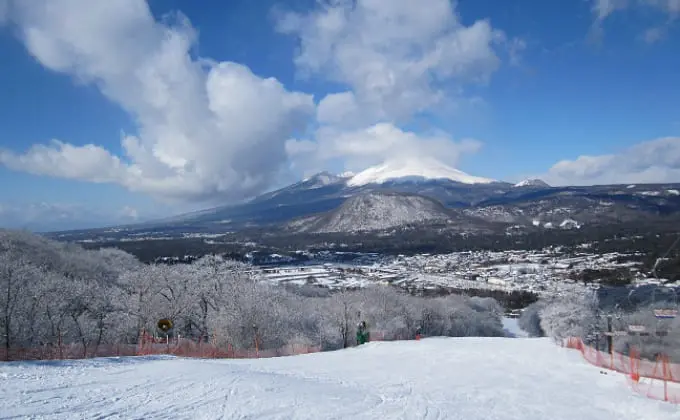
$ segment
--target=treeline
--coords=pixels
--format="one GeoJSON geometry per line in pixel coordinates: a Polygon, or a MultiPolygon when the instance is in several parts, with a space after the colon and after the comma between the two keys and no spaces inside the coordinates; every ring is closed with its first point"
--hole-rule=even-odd
{"type": "Polygon", "coordinates": [[[579,337],[588,345],[603,351],[608,351],[609,343],[604,333],[608,331],[624,331],[628,333],[631,325],[644,327],[645,334],[641,335],[637,333],[617,336],[612,339],[613,351],[628,355],[634,347],[642,358],[653,360],[660,354],[667,355],[674,363],[680,363],[680,319],[676,318],[662,319],[655,317],[654,309],[678,309],[677,302],[666,299],[634,306],[626,305],[626,298],[621,298],[618,303],[612,305],[611,300],[604,304],[594,292],[581,295],[572,295],[546,300],[540,300],[526,308],[519,319],[519,325],[533,336],[547,336],[559,341],[571,337],[579,337]]]}
{"type": "Polygon", "coordinates": [[[54,242],[25,232],[0,231],[0,334],[6,355],[12,354],[12,349],[75,343],[81,345],[85,356],[97,353],[98,347],[110,344],[135,344],[143,331],[156,332],[158,319],[170,319],[174,326],[170,334],[188,338],[215,341],[219,347],[253,348],[256,336],[260,349],[278,348],[289,344],[320,345],[324,350],[337,349],[353,344],[354,328],[360,320],[366,320],[371,330],[380,332],[385,339],[412,338],[419,327],[425,335],[450,336],[502,336],[501,307],[494,299],[458,296],[421,298],[402,293],[390,286],[312,295],[302,290],[268,285],[251,276],[247,265],[220,257],[206,256],[190,264],[144,264],[132,255],[117,249],[86,250],[74,244],[54,242]]]}
{"type": "Polygon", "coordinates": [[[415,295],[428,297],[439,296],[447,296],[452,294],[461,295],[484,298],[491,298],[498,302],[506,311],[511,310],[522,309],[530,305],[538,300],[538,294],[529,291],[517,290],[509,291],[490,289],[472,289],[468,288],[464,289],[440,286],[440,287],[428,289],[416,289],[409,292],[415,295]]]}
{"type": "Polygon", "coordinates": [[[183,257],[187,255],[228,254],[234,259],[242,259],[247,252],[285,253],[303,249],[312,251],[334,249],[350,252],[372,252],[384,254],[399,254],[412,255],[422,253],[444,253],[480,250],[496,251],[542,249],[548,246],[561,246],[567,252],[582,252],[605,253],[609,252],[640,253],[639,259],[647,270],[670,249],[669,259],[658,267],[659,274],[668,278],[675,278],[680,271],[680,247],[671,248],[680,233],[676,225],[640,222],[635,224],[618,224],[590,226],[575,230],[551,229],[533,229],[520,234],[506,235],[504,231],[495,234],[475,235],[462,235],[456,232],[439,229],[419,229],[398,231],[388,236],[378,233],[349,234],[343,233],[315,234],[290,234],[274,229],[254,229],[228,234],[214,242],[206,243],[202,238],[187,238],[141,241],[115,241],[102,244],[92,243],[83,245],[89,248],[110,247],[114,246],[134,255],[144,262],[151,262],[160,257],[183,257]],[[591,245],[586,249],[579,248],[584,242],[591,245]]]}
{"type": "Polygon", "coordinates": [[[571,273],[570,276],[571,279],[586,284],[593,283],[597,283],[603,286],[622,287],[631,284],[635,277],[635,273],[631,271],[629,267],[616,267],[618,268],[606,269],[584,269],[583,271],[571,273]]]}

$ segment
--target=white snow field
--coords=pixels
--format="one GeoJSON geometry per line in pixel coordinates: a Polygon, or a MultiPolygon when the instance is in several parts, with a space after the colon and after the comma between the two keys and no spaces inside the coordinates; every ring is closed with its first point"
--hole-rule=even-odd
{"type": "Polygon", "coordinates": [[[80,361],[16,362],[0,364],[0,418],[49,418],[202,419],[479,419],[566,420],[604,419],[631,420],[680,419],[680,410],[677,406],[636,395],[629,389],[623,376],[611,373],[605,375],[582,360],[578,352],[558,347],[546,339],[482,338],[431,338],[418,341],[398,342],[375,342],[348,350],[272,359],[246,360],[201,360],[166,357],[111,358],[80,361]]]}

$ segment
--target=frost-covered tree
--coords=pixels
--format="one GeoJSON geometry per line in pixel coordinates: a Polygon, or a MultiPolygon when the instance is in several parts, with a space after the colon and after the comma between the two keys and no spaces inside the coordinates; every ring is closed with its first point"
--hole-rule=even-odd
{"type": "Polygon", "coordinates": [[[599,328],[598,326],[600,322],[597,298],[594,293],[586,293],[582,294],[574,293],[568,295],[562,296],[545,303],[543,308],[540,312],[540,326],[547,336],[560,340],[571,337],[586,337],[599,328]]]}
{"type": "Polygon", "coordinates": [[[540,314],[545,306],[545,301],[539,301],[530,305],[523,310],[521,315],[518,320],[519,327],[528,333],[532,337],[542,337],[546,335],[541,326],[541,318],[540,314]]]}
{"type": "Polygon", "coordinates": [[[499,305],[492,300],[454,296],[433,299],[414,297],[390,287],[372,287],[360,290],[322,291],[305,286],[297,288],[270,285],[251,275],[249,266],[217,256],[208,256],[189,264],[142,264],[134,257],[118,249],[84,250],[79,245],[55,242],[29,233],[0,230],[0,331],[4,353],[9,355],[17,349],[67,346],[74,347],[82,357],[100,354],[105,346],[138,343],[141,332],[158,333],[157,320],[168,317],[175,325],[169,334],[199,341],[211,340],[221,347],[273,349],[292,344],[320,346],[325,349],[337,349],[353,345],[357,322],[367,320],[370,330],[383,333],[385,339],[411,338],[420,327],[426,335],[462,336],[467,335],[502,335],[499,305]]]}
{"type": "Polygon", "coordinates": [[[616,329],[626,330],[631,325],[644,327],[646,335],[634,334],[614,338],[614,350],[624,354],[628,354],[634,349],[644,358],[654,360],[660,355],[666,355],[675,363],[680,362],[680,319],[675,318],[665,319],[655,317],[654,309],[675,309],[673,304],[657,302],[641,306],[630,312],[622,314],[616,321],[616,329]]]}
{"type": "Polygon", "coordinates": [[[355,292],[343,290],[334,294],[326,303],[325,307],[326,311],[324,315],[324,329],[326,340],[331,346],[336,345],[343,348],[349,347],[352,343],[356,325],[359,321],[359,310],[356,299],[354,297],[355,292]]]}
{"type": "Polygon", "coordinates": [[[10,349],[14,346],[20,346],[25,344],[36,321],[37,304],[38,305],[36,293],[39,288],[34,281],[37,276],[37,269],[29,264],[21,255],[21,250],[5,238],[0,237],[0,333],[2,337],[6,358],[10,358],[10,349]]]}

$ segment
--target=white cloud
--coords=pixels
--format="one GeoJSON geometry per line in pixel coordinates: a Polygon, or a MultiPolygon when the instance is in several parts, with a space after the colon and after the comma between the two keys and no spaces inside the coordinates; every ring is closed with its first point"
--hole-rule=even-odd
{"type": "Polygon", "coordinates": [[[646,8],[654,9],[666,15],[667,19],[663,25],[655,26],[648,29],[642,34],[642,39],[648,43],[653,43],[658,41],[663,38],[667,30],[667,26],[680,15],[680,0],[592,0],[592,10],[595,20],[592,27],[591,35],[594,39],[599,41],[602,35],[602,25],[605,20],[615,12],[625,10],[640,10],[646,8]]]}
{"type": "Polygon", "coordinates": [[[680,13],[680,0],[639,0],[640,2],[649,6],[655,7],[660,9],[672,15],[676,15],[680,13]]]}
{"type": "Polygon", "coordinates": [[[3,4],[10,5],[9,18],[17,27],[28,51],[44,66],[54,71],[71,75],[83,82],[95,84],[105,96],[125,109],[139,126],[136,135],[124,135],[121,141],[126,156],[116,156],[96,145],[77,146],[58,141],[32,147],[24,153],[1,151],[0,162],[10,168],[38,174],[93,181],[118,183],[130,189],[160,196],[187,199],[248,196],[267,187],[286,159],[285,140],[306,124],[315,109],[311,96],[287,91],[277,80],[260,78],[240,64],[192,59],[191,51],[197,36],[186,18],[179,15],[156,22],[144,0],[93,1],[85,0],[55,0],[36,2],[4,0],[3,4]]]}
{"type": "Polygon", "coordinates": [[[125,218],[132,220],[138,220],[139,218],[139,213],[137,209],[133,207],[129,206],[124,206],[118,213],[120,217],[125,218]]]}
{"type": "Polygon", "coordinates": [[[0,0],[0,24],[3,24],[7,19],[9,15],[9,7],[10,5],[9,0],[0,0]]]}
{"type": "Polygon", "coordinates": [[[8,151],[0,151],[0,162],[10,169],[24,171],[39,175],[53,176],[71,179],[84,179],[94,182],[123,182],[124,174],[121,170],[123,166],[118,158],[111,155],[107,150],[95,145],[75,146],[61,142],[57,140],[53,140],[50,145],[34,145],[26,153],[18,155],[8,151]]]}
{"type": "Polygon", "coordinates": [[[340,126],[344,126],[349,128],[365,126],[376,120],[376,116],[372,114],[371,109],[362,109],[353,92],[348,91],[344,92],[329,94],[322,98],[317,107],[317,121],[322,124],[326,124],[340,126]]]}
{"type": "Polygon", "coordinates": [[[56,0],[44,1],[0,0],[4,12],[32,56],[45,67],[98,87],[103,95],[126,110],[137,125],[135,132],[121,135],[122,154],[114,155],[93,138],[88,145],[73,145],[63,139],[29,147],[24,151],[0,150],[0,164],[11,169],[41,175],[119,184],[133,191],[188,201],[246,197],[266,189],[288,161],[297,169],[323,169],[332,161],[353,170],[397,156],[435,157],[454,165],[462,154],[476,152],[481,143],[471,140],[456,142],[446,133],[413,133],[398,127],[416,114],[436,112],[480,100],[465,92],[470,84],[485,84],[498,69],[505,53],[509,62],[517,64],[525,43],[491,26],[487,19],[464,25],[450,0],[319,0],[317,9],[305,14],[286,13],[278,16],[277,30],[296,36],[301,44],[295,62],[299,71],[317,79],[339,83],[342,90],[322,97],[316,107],[311,95],[289,91],[275,79],[258,77],[242,64],[195,58],[196,31],[181,13],[155,20],[144,0],[91,1],[87,0],[56,0]],[[310,123],[317,122],[315,134],[306,138],[300,134],[310,123]]]}
{"type": "MultiPolygon", "coordinates": [[[[305,140],[305,160],[298,159],[298,164],[308,163],[314,167],[322,166],[321,162],[335,159],[345,162],[345,169],[358,170],[362,164],[389,159],[395,154],[411,154],[456,161],[461,153],[477,148],[464,147],[442,134],[431,136],[402,131],[397,127],[417,114],[432,113],[445,106],[455,110],[456,105],[469,102],[464,88],[471,84],[485,84],[501,64],[501,53],[506,53],[512,63],[518,63],[521,52],[526,46],[521,39],[509,39],[504,32],[492,27],[488,20],[479,20],[467,26],[463,24],[450,0],[335,0],[320,2],[317,10],[307,13],[282,13],[278,15],[277,28],[280,32],[296,36],[300,43],[295,62],[300,73],[308,77],[320,76],[345,86],[348,90],[330,94],[320,100],[317,110],[317,119],[321,126],[312,140],[318,147],[310,151],[310,140],[305,140]]],[[[287,148],[296,153],[302,143],[291,140],[287,148]]]]}
{"type": "MultiPolygon", "coordinates": [[[[508,40],[503,32],[493,28],[488,20],[479,20],[468,26],[462,24],[450,0],[424,0],[417,2],[409,0],[339,0],[323,3],[319,9],[307,14],[286,13],[279,16],[278,31],[297,36],[300,42],[300,51],[295,60],[298,69],[306,75],[320,75],[348,86],[353,93],[352,103],[346,95],[341,98],[344,106],[359,107],[364,115],[368,114],[373,120],[398,121],[437,105],[449,94],[459,94],[458,89],[465,83],[484,83],[500,66],[497,48],[506,45],[508,40]],[[448,89],[444,82],[456,82],[454,89],[448,89]]],[[[516,48],[519,44],[515,41],[510,41],[516,48]]]]}
{"type": "Polygon", "coordinates": [[[665,37],[667,30],[667,26],[662,26],[658,27],[648,28],[644,33],[643,36],[644,41],[650,44],[652,44],[659,41],[665,37]]]}
{"type": "Polygon", "coordinates": [[[650,7],[671,15],[677,15],[680,11],[680,0],[592,0],[592,10],[597,20],[601,21],[605,19],[615,12],[631,8],[650,7]]]}
{"type": "Polygon", "coordinates": [[[118,209],[95,209],[84,205],[78,204],[36,202],[34,203],[0,203],[0,228],[19,228],[37,231],[51,231],[99,227],[103,225],[111,225],[132,223],[140,220],[141,216],[135,208],[128,206],[118,209]]]}
{"type": "Polygon", "coordinates": [[[538,177],[553,185],[583,185],[604,184],[653,183],[677,182],[680,178],[680,137],[668,137],[640,143],[617,154],[591,156],[583,155],[574,160],[563,160],[552,166],[547,173],[538,177]]]}
{"type": "Polygon", "coordinates": [[[440,161],[454,166],[463,154],[476,152],[481,148],[481,142],[471,139],[467,139],[456,142],[448,134],[441,132],[432,133],[428,135],[405,131],[389,123],[380,123],[369,127],[353,130],[346,130],[328,126],[320,128],[315,134],[316,142],[291,140],[287,143],[287,148],[294,162],[306,162],[313,166],[321,166],[320,162],[332,161],[340,158],[345,164],[346,170],[353,171],[363,170],[368,166],[388,160],[414,159],[435,157],[440,161]]]}
{"type": "Polygon", "coordinates": [[[592,10],[595,17],[599,22],[605,19],[614,12],[618,10],[622,10],[628,7],[629,3],[629,0],[593,0],[592,10]]]}

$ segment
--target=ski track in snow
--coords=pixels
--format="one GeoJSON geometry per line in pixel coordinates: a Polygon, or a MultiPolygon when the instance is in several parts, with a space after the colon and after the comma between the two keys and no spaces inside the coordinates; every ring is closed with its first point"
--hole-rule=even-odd
{"type": "Polygon", "coordinates": [[[397,342],[375,342],[347,350],[273,359],[247,360],[199,360],[157,356],[76,361],[15,362],[0,364],[0,418],[33,418],[218,419],[493,419],[554,420],[569,419],[664,420],[680,419],[680,410],[674,405],[637,396],[629,389],[625,378],[618,374],[601,375],[598,368],[588,365],[576,351],[560,348],[547,339],[471,338],[430,338],[419,341],[397,342]]]}

